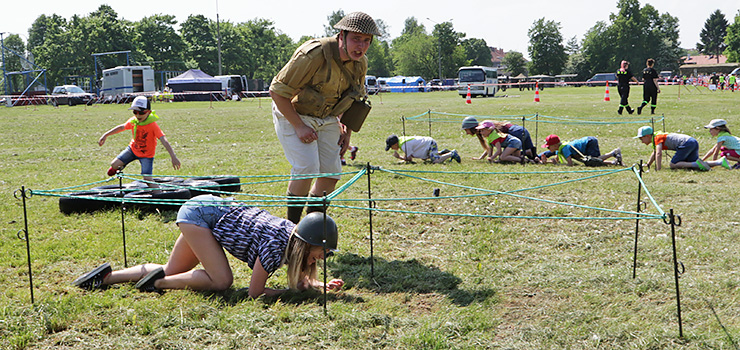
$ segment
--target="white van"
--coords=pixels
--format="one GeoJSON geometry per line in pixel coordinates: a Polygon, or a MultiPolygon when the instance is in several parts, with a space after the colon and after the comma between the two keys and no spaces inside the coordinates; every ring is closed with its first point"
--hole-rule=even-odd
{"type": "Polygon", "coordinates": [[[372,95],[376,94],[379,92],[380,88],[376,77],[371,75],[366,75],[365,78],[365,86],[367,94],[372,95]]]}
{"type": "Polygon", "coordinates": [[[248,91],[248,87],[245,75],[219,75],[214,77],[221,81],[221,90],[228,96],[239,95],[239,93],[248,91]]]}

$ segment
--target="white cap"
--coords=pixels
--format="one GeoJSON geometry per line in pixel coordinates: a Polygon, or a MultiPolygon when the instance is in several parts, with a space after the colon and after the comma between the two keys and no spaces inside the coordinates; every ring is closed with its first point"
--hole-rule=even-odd
{"type": "Polygon", "coordinates": [[[721,119],[712,119],[709,124],[704,126],[704,128],[710,129],[725,125],[727,125],[727,123],[725,120],[721,119]]]}
{"type": "Polygon", "coordinates": [[[146,97],[144,96],[137,96],[132,102],[131,106],[128,110],[135,110],[140,111],[149,109],[149,103],[146,97]]]}

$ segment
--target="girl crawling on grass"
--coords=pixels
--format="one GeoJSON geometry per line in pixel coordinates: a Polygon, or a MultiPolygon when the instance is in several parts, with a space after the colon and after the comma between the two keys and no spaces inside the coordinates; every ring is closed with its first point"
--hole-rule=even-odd
{"type": "Polygon", "coordinates": [[[226,290],[233,284],[233,275],[224,250],[243,261],[253,270],[248,293],[250,297],[255,298],[263,294],[267,296],[279,295],[288,289],[265,288],[267,278],[285,263],[287,267],[288,288],[292,290],[320,289],[337,290],[345,283],[340,279],[333,279],[327,285],[317,280],[317,262],[337,249],[338,229],[332,219],[320,212],[313,212],[301,220],[297,225],[286,219],[276,217],[261,209],[247,206],[229,206],[226,199],[210,195],[201,195],[191,199],[180,208],[176,221],[181,232],[166,264],[144,264],[120,270],[113,271],[107,262],[75,280],[73,284],[87,290],[104,288],[109,285],[126,282],[137,282],[135,287],[144,292],[160,292],[165,289],[226,290]],[[201,269],[194,269],[199,264],[203,265],[201,269]]]}

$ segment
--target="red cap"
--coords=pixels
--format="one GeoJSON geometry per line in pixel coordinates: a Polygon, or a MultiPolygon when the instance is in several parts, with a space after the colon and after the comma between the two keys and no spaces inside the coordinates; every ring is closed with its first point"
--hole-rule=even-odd
{"type": "Polygon", "coordinates": [[[554,145],[560,143],[560,139],[557,135],[553,134],[549,135],[548,135],[545,140],[547,142],[541,147],[546,148],[550,147],[548,146],[554,145]]]}

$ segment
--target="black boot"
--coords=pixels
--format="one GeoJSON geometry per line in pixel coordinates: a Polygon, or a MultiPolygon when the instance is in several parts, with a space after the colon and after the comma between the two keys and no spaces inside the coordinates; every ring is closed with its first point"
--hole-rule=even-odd
{"type": "Polygon", "coordinates": [[[618,110],[618,114],[621,115],[622,115],[623,110],[623,106],[620,106],[618,110]]]}
{"type": "MultiPolygon", "coordinates": [[[[306,209],[306,214],[307,214],[318,211],[319,212],[325,212],[323,204],[323,202],[319,201],[318,201],[313,202],[312,200],[311,204],[308,205],[306,209]]],[[[312,198],[320,198],[323,196],[318,196],[311,193],[308,195],[312,198]]],[[[327,200],[326,204],[327,208],[329,206],[329,202],[327,200]]]]}
{"type": "Polygon", "coordinates": [[[634,110],[629,106],[626,107],[627,111],[630,115],[634,113],[634,110]]]}
{"type": "Polygon", "coordinates": [[[653,114],[654,116],[655,112],[655,108],[657,107],[651,107],[651,114],[653,114]]]}
{"type": "Polygon", "coordinates": [[[287,194],[288,197],[295,197],[293,198],[289,198],[287,202],[288,205],[286,218],[295,224],[296,224],[300,221],[304,207],[306,203],[306,196],[301,196],[293,194],[289,192],[287,194]]]}
{"type": "Polygon", "coordinates": [[[642,110],[646,104],[644,103],[642,103],[637,109],[637,114],[641,116],[642,110]]]}

